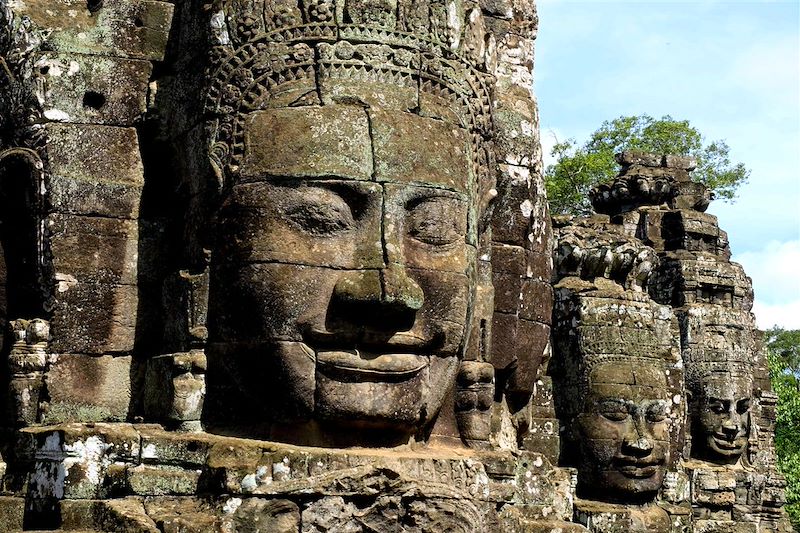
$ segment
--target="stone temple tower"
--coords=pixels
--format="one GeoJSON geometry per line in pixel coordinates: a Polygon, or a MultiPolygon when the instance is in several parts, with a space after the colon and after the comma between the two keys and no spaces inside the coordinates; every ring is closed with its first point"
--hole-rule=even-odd
{"type": "Polygon", "coordinates": [[[621,177],[592,195],[598,215],[584,220],[550,220],[544,189],[532,64],[538,20],[533,2],[509,0],[0,0],[0,385],[0,531],[253,532],[352,532],[781,531],[783,494],[772,445],[775,400],[750,312],[751,282],[730,259],[725,235],[704,211],[711,196],[689,180],[691,160],[623,153],[621,177]]]}

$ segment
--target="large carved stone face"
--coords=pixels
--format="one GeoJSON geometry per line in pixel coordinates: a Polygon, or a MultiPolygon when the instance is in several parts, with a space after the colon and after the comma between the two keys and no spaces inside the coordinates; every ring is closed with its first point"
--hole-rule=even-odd
{"type": "Polygon", "coordinates": [[[701,385],[700,397],[698,399],[696,420],[698,424],[695,434],[703,455],[712,460],[720,462],[735,462],[747,448],[750,423],[750,411],[752,400],[752,381],[745,376],[724,372],[714,372],[705,377],[701,385]]]}
{"type": "Polygon", "coordinates": [[[304,418],[335,425],[386,428],[411,434],[440,410],[442,399],[453,383],[464,342],[474,287],[475,246],[474,199],[470,148],[466,130],[407,112],[367,110],[359,106],[331,105],[279,109],[254,113],[247,118],[245,155],[240,178],[219,215],[218,247],[214,250],[209,322],[211,349],[223,354],[229,367],[251,396],[271,398],[270,416],[285,420],[304,418]]]}
{"type": "Polygon", "coordinates": [[[579,483],[585,490],[595,492],[607,498],[620,494],[628,498],[652,494],[661,487],[669,455],[669,412],[670,404],[664,370],[655,364],[649,365],[638,359],[636,363],[618,362],[606,362],[597,364],[590,370],[588,390],[583,411],[577,418],[577,429],[580,446],[579,483]]]}

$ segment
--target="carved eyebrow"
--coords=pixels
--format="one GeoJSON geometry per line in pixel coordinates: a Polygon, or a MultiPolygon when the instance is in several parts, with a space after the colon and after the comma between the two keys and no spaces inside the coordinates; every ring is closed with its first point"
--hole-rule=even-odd
{"type": "Polygon", "coordinates": [[[635,403],[629,400],[618,398],[608,398],[606,399],[597,400],[595,403],[597,407],[620,407],[628,409],[632,407],[635,407],[635,403]]]}
{"type": "Polygon", "coordinates": [[[727,404],[731,403],[731,400],[727,399],[713,397],[709,397],[708,400],[709,403],[720,403],[727,404]]]}

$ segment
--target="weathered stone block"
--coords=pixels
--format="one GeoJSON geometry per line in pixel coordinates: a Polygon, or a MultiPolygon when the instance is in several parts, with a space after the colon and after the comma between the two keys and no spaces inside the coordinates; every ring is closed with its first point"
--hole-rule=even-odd
{"type": "Polygon", "coordinates": [[[524,87],[514,87],[503,92],[497,101],[497,108],[494,114],[495,124],[497,137],[495,143],[498,161],[508,164],[527,167],[532,167],[534,163],[533,158],[537,148],[535,144],[538,140],[536,105],[534,101],[530,99],[529,89],[524,87]]]}
{"type": "Polygon", "coordinates": [[[68,124],[52,123],[45,126],[49,138],[48,159],[50,166],[48,189],[50,200],[54,210],[60,212],[134,219],[138,217],[142,186],[144,182],[143,169],[136,129],[82,124],[68,124]]]}
{"type": "Polygon", "coordinates": [[[23,519],[25,511],[25,499],[20,497],[8,496],[0,496],[0,530],[8,532],[22,531],[23,527],[23,519]]]}
{"type": "Polygon", "coordinates": [[[521,288],[519,314],[520,318],[545,324],[549,324],[551,320],[553,301],[553,290],[550,283],[536,280],[523,280],[521,288]]]}
{"type": "Polygon", "coordinates": [[[50,232],[50,247],[53,257],[53,266],[59,281],[59,291],[73,283],[135,285],[137,281],[138,243],[138,223],[132,220],[53,214],[48,219],[48,228],[50,232]]]}
{"type": "MultiPolygon", "coordinates": [[[[220,530],[221,524],[219,509],[203,499],[180,497],[175,498],[163,497],[145,499],[145,507],[148,515],[157,518],[159,528],[162,533],[204,533],[220,530]]],[[[227,504],[229,509],[235,507],[237,499],[229,498],[227,504]]]]}
{"type": "Polygon", "coordinates": [[[527,167],[499,164],[500,172],[497,187],[499,197],[495,204],[492,221],[493,237],[494,242],[520,246],[529,244],[528,236],[530,231],[531,215],[535,207],[530,195],[531,179],[530,171],[527,167]]]}
{"type": "Polygon", "coordinates": [[[553,261],[552,254],[548,253],[533,252],[529,252],[527,256],[527,277],[538,281],[549,282],[551,278],[553,267],[553,261]]]}
{"type": "Polygon", "coordinates": [[[142,499],[129,497],[128,498],[108,500],[65,500],[60,502],[61,520],[61,528],[69,531],[78,530],[89,530],[112,531],[119,533],[159,533],[163,532],[146,512],[142,499]]]}
{"type": "Polygon", "coordinates": [[[57,278],[56,302],[53,311],[51,326],[52,339],[51,350],[56,353],[79,353],[102,354],[112,352],[127,352],[133,349],[136,328],[138,301],[138,288],[134,285],[117,285],[98,283],[81,282],[70,276],[57,278]]]}
{"type": "Polygon", "coordinates": [[[110,485],[108,475],[112,468],[134,460],[139,454],[139,438],[132,426],[125,424],[71,424],[29,429],[25,431],[35,437],[35,462],[30,481],[29,495],[36,500],[89,499],[108,497],[110,485]]]}
{"type": "Polygon", "coordinates": [[[335,177],[350,179],[369,180],[372,176],[372,150],[366,113],[363,108],[356,106],[310,106],[267,110],[252,113],[246,118],[245,131],[245,154],[241,171],[242,181],[260,181],[268,178],[335,177]]]}
{"type": "Polygon", "coordinates": [[[161,430],[160,427],[139,427],[141,438],[141,461],[148,464],[155,464],[185,466],[199,468],[208,463],[210,450],[215,444],[215,438],[206,434],[182,433],[169,432],[161,430]]]}
{"type": "Polygon", "coordinates": [[[522,280],[519,275],[509,274],[502,274],[494,273],[492,281],[494,288],[494,311],[501,313],[515,314],[518,313],[522,304],[522,280]]]}
{"type": "Polygon", "coordinates": [[[759,530],[757,524],[752,523],[717,520],[698,520],[694,522],[692,531],[695,533],[755,533],[759,530]]]}
{"type": "Polygon", "coordinates": [[[226,525],[233,531],[244,533],[257,533],[262,530],[277,533],[295,533],[301,530],[301,518],[299,506],[290,500],[282,499],[270,499],[248,498],[243,501],[230,516],[226,517],[226,525]]]}
{"type": "Polygon", "coordinates": [[[523,247],[519,246],[493,243],[492,247],[491,264],[493,273],[514,274],[518,276],[524,276],[527,270],[526,251],[523,247]]]}
{"type": "Polygon", "coordinates": [[[557,464],[559,459],[560,449],[559,420],[554,418],[534,418],[530,420],[528,432],[522,440],[522,448],[529,451],[533,451],[543,454],[552,464],[557,464]]]}
{"type": "Polygon", "coordinates": [[[120,357],[61,354],[50,367],[46,377],[47,388],[50,398],[49,406],[43,417],[45,423],[80,422],[120,421],[126,420],[131,395],[130,374],[131,356],[120,357]]]}
{"type": "Polygon", "coordinates": [[[46,43],[58,52],[127,57],[159,61],[163,59],[172,18],[173,6],[171,2],[148,0],[105,0],[101,8],[94,12],[69,0],[28,0],[23,3],[18,3],[15,12],[21,15],[27,15],[39,27],[51,29],[46,43]]]}
{"type": "Polygon", "coordinates": [[[181,495],[191,495],[197,493],[201,470],[188,470],[180,467],[143,465],[128,468],[128,482],[133,493],[137,495],[150,496],[181,495]]]}
{"type": "Polygon", "coordinates": [[[37,57],[35,64],[43,79],[42,103],[45,118],[58,122],[106,124],[123,126],[132,124],[146,109],[147,92],[152,66],[148,61],[97,56],[46,52],[37,57]]]}
{"type": "Polygon", "coordinates": [[[514,362],[517,352],[516,345],[517,337],[518,317],[515,315],[497,312],[493,316],[492,330],[493,334],[492,344],[491,361],[496,369],[503,369],[507,368],[514,362]]]}
{"type": "Polygon", "coordinates": [[[375,176],[378,181],[385,181],[433,185],[462,192],[470,191],[473,178],[472,162],[468,135],[466,130],[444,122],[403,112],[392,112],[373,109],[369,111],[375,158],[375,176]],[[426,150],[419,150],[420,146],[425,146],[426,150]]]}
{"type": "Polygon", "coordinates": [[[524,320],[520,320],[517,327],[516,357],[517,361],[516,367],[507,387],[509,391],[530,396],[539,373],[539,367],[545,359],[550,336],[550,327],[545,324],[524,320]]]}

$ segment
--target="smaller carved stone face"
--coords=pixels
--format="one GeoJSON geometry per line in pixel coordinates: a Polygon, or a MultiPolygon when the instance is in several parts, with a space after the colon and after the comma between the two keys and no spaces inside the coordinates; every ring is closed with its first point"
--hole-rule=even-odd
{"type": "Polygon", "coordinates": [[[712,460],[727,462],[735,462],[740,457],[747,447],[750,422],[750,411],[752,399],[752,384],[747,377],[732,375],[728,373],[716,372],[707,376],[703,381],[697,406],[697,421],[699,425],[696,434],[705,455],[712,460]]]}
{"type": "Polygon", "coordinates": [[[608,497],[620,493],[626,496],[645,496],[658,490],[662,483],[669,454],[669,402],[666,380],[663,369],[656,364],[648,365],[639,360],[635,364],[619,361],[600,363],[591,369],[583,413],[578,416],[576,428],[580,445],[579,484],[587,490],[595,491],[608,497]]]}

